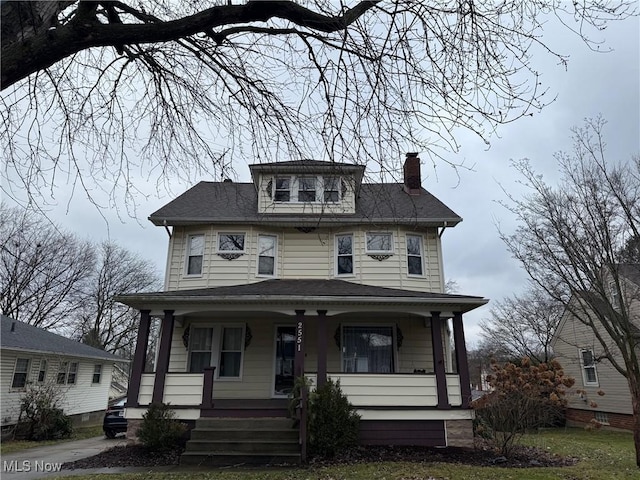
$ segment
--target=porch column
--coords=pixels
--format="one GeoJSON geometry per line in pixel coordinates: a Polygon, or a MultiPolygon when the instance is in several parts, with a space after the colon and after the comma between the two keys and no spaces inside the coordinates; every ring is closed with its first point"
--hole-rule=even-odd
{"type": "Polygon", "coordinates": [[[320,387],[326,383],[327,377],[327,318],[326,316],[327,310],[318,310],[317,325],[317,386],[320,387]]]}
{"type": "Polygon", "coordinates": [[[136,346],[134,356],[132,367],[131,376],[128,388],[127,400],[126,407],[139,407],[139,392],[142,374],[144,370],[148,346],[148,342],[150,331],[150,310],[140,310],[140,321],[137,336],[136,346]]]}
{"type": "Polygon", "coordinates": [[[442,341],[442,329],[440,316],[440,312],[431,312],[431,328],[434,363],[434,368],[436,376],[437,391],[438,399],[437,408],[442,409],[450,409],[451,407],[449,403],[447,385],[443,344],[442,341]]]}
{"type": "Polygon", "coordinates": [[[470,408],[471,394],[469,369],[463,325],[461,313],[454,313],[453,322],[454,338],[454,342],[456,354],[456,363],[460,381],[462,400],[462,408],[470,408]]]}
{"type": "Polygon", "coordinates": [[[304,336],[305,310],[295,310],[296,316],[296,335],[295,342],[296,346],[295,348],[294,367],[295,377],[301,377],[304,373],[304,336]]]}
{"type": "Polygon", "coordinates": [[[153,390],[152,403],[162,403],[166,375],[168,371],[171,344],[174,327],[174,310],[165,310],[161,328],[161,334],[157,364],[153,390]]]}

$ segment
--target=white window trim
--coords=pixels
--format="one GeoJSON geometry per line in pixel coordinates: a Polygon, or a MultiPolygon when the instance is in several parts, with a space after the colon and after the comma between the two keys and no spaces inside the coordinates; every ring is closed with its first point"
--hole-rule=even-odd
{"type": "Polygon", "coordinates": [[[616,287],[616,284],[614,280],[609,280],[608,285],[609,293],[611,305],[616,310],[620,309],[621,297],[620,293],[616,287]]]}
{"type": "Polygon", "coordinates": [[[246,232],[233,232],[221,231],[217,233],[216,242],[216,253],[242,254],[246,253],[247,243],[247,239],[248,237],[246,232]],[[224,250],[220,249],[220,237],[223,235],[244,235],[243,250],[224,250]]]}
{"type": "Polygon", "coordinates": [[[205,262],[206,240],[206,236],[204,232],[198,233],[191,233],[187,235],[186,247],[185,249],[184,272],[184,276],[191,278],[199,278],[203,276],[205,262]],[[188,270],[189,267],[190,249],[192,237],[203,236],[203,247],[202,258],[201,273],[189,273],[188,270]]]}
{"type": "Polygon", "coordinates": [[[24,391],[29,381],[29,376],[32,364],[32,359],[25,357],[16,357],[14,364],[14,368],[12,373],[10,386],[12,391],[24,391]],[[25,382],[23,386],[19,387],[15,387],[13,386],[15,378],[16,373],[25,374],[25,382]],[[19,360],[27,360],[27,366],[25,372],[17,372],[17,365],[19,360]]]}
{"type": "MultiPolygon", "coordinates": [[[[276,360],[277,344],[277,334],[278,328],[286,327],[295,328],[295,324],[293,323],[286,324],[276,323],[274,326],[273,336],[272,365],[271,390],[271,398],[287,398],[287,395],[277,395],[275,392],[275,386],[276,366],[277,358],[276,360]]],[[[295,374],[295,363],[294,365],[294,376],[295,374]]]]}
{"type": "MultiPolygon", "coordinates": [[[[395,374],[400,372],[397,344],[396,331],[397,329],[395,324],[387,323],[372,323],[366,322],[364,323],[346,323],[340,325],[340,373],[343,373],[344,365],[344,355],[345,351],[344,340],[344,327],[368,327],[373,328],[386,327],[390,327],[392,332],[392,345],[393,365],[394,371],[390,374],[395,374]]],[[[363,371],[362,374],[369,374],[370,372],[365,373],[363,371]]]]}
{"type": "Polygon", "coordinates": [[[47,379],[48,369],[48,362],[46,358],[41,358],[39,363],[37,381],[39,383],[45,383],[47,379]],[[43,372],[44,370],[44,375],[42,380],[40,380],[40,373],[43,372]],[[44,363],[44,367],[43,369],[43,365],[44,363]]]}
{"type": "Polygon", "coordinates": [[[310,175],[300,174],[302,175],[276,175],[272,177],[272,190],[271,195],[273,203],[284,204],[300,204],[321,205],[325,204],[330,205],[337,205],[341,203],[343,199],[342,190],[343,181],[341,176],[335,176],[322,174],[310,175]],[[300,183],[300,178],[315,178],[315,201],[299,201],[300,183]],[[325,187],[325,178],[336,178],[338,183],[338,201],[324,201],[325,187]],[[289,201],[276,200],[276,185],[278,177],[279,179],[289,178],[289,201]]]}
{"type": "Polygon", "coordinates": [[[255,273],[256,277],[265,278],[278,278],[278,235],[270,234],[257,234],[256,251],[256,264],[255,273]],[[260,245],[260,237],[270,237],[274,239],[274,266],[273,273],[269,274],[259,273],[260,245]]]}
{"type": "MultiPolygon", "coordinates": [[[[297,188],[294,188],[294,181],[296,177],[289,175],[274,175],[272,184],[273,186],[272,197],[274,203],[284,204],[293,203],[297,200],[297,188]],[[277,179],[286,179],[287,177],[289,180],[289,200],[276,200],[277,184],[277,179]],[[294,191],[295,193],[295,200],[294,200],[294,191]]],[[[281,189],[280,189],[282,191],[286,191],[281,189]]]]}
{"type": "MultiPolygon", "coordinates": [[[[216,330],[219,326],[217,324],[209,323],[191,323],[188,327],[190,330],[190,337],[187,354],[187,367],[185,373],[191,374],[191,355],[194,351],[192,347],[191,339],[193,334],[193,330],[197,328],[202,329],[212,328],[212,338],[211,347],[210,354],[211,352],[210,362],[209,366],[214,366],[217,368],[216,360],[214,356],[217,350],[215,344],[213,340],[218,334],[216,330]]],[[[196,350],[196,352],[204,352],[207,350],[196,350]]]]}
{"type": "Polygon", "coordinates": [[[216,357],[215,358],[217,367],[216,368],[216,380],[222,381],[237,382],[242,381],[243,376],[245,352],[246,324],[244,323],[239,324],[237,323],[224,323],[218,325],[218,337],[216,357]],[[241,350],[240,348],[241,357],[238,377],[234,377],[220,376],[221,369],[220,366],[221,361],[222,347],[224,328],[242,328],[241,337],[241,350]]]}
{"type": "MultiPolygon", "coordinates": [[[[422,278],[426,277],[426,269],[424,241],[424,236],[420,234],[406,234],[405,239],[405,244],[407,259],[406,257],[407,277],[422,278]],[[422,271],[422,274],[414,274],[409,272],[409,257],[408,238],[410,237],[416,237],[420,239],[420,255],[422,271]]],[[[414,257],[417,255],[410,255],[414,257]]]]}
{"type": "Polygon", "coordinates": [[[341,203],[342,199],[342,176],[322,175],[321,178],[320,196],[321,202],[325,204],[336,205],[341,203]],[[335,190],[328,190],[325,188],[326,184],[325,181],[330,178],[337,180],[337,186],[338,200],[334,201],[326,201],[324,197],[326,191],[337,191],[335,190]]]}
{"type": "Polygon", "coordinates": [[[102,384],[103,373],[104,369],[102,364],[94,364],[93,366],[93,370],[91,378],[91,385],[98,385],[102,384]],[[96,367],[100,367],[100,372],[98,373],[99,377],[99,379],[96,383],[94,380],[96,373],[96,367]]]}
{"type": "Polygon", "coordinates": [[[365,254],[382,255],[395,255],[395,241],[394,237],[393,232],[385,231],[370,231],[365,233],[365,254]],[[368,235],[390,235],[390,250],[368,250],[368,235]]]}
{"type": "Polygon", "coordinates": [[[58,366],[58,369],[56,375],[56,384],[61,385],[78,385],[79,366],[79,362],[75,361],[67,360],[61,360],[58,366]],[[75,378],[73,383],[69,383],[69,377],[70,373],[75,373],[75,378]],[[64,373],[64,382],[58,382],[58,377],[60,373],[64,373]],[[71,372],[71,365],[75,364],[76,366],[75,372],[71,372]],[[63,372],[61,368],[65,362],[66,363],[66,367],[63,372]]]}
{"type": "Polygon", "coordinates": [[[355,246],[355,237],[354,233],[341,233],[334,235],[334,276],[342,278],[349,277],[356,277],[355,246]],[[352,263],[352,273],[338,273],[338,262],[339,253],[338,244],[338,238],[344,236],[351,236],[351,245],[352,253],[351,251],[352,263]]]}
{"type": "Polygon", "coordinates": [[[583,352],[591,352],[592,358],[596,359],[595,357],[593,349],[589,348],[581,348],[579,351],[579,359],[581,368],[581,372],[584,386],[599,386],[599,381],[597,369],[596,364],[594,359],[593,367],[584,365],[583,356],[583,352]],[[594,373],[595,377],[595,382],[589,382],[587,378],[586,372],[586,368],[593,368],[594,373]]]}

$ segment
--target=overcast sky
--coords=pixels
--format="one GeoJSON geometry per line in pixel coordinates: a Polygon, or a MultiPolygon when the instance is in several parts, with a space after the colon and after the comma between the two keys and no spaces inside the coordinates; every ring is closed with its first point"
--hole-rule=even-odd
{"type": "MultiPolygon", "coordinates": [[[[495,300],[523,291],[527,280],[516,262],[510,258],[498,236],[497,225],[507,232],[515,228],[511,214],[495,202],[505,199],[500,186],[513,193],[521,192],[510,164],[511,159],[528,158],[539,172],[552,184],[557,178],[557,167],[553,156],[554,152],[571,149],[571,127],[582,123],[583,118],[601,115],[609,122],[605,131],[608,142],[607,155],[612,160],[629,157],[640,152],[640,21],[636,18],[612,25],[598,36],[614,51],[605,54],[591,51],[572,34],[558,29],[544,31],[545,41],[550,41],[551,47],[570,55],[568,69],[556,64],[552,58],[538,55],[534,58],[535,67],[542,75],[542,80],[550,89],[550,96],[557,95],[557,100],[540,113],[499,128],[497,137],[492,138],[490,149],[472,135],[462,132],[456,137],[462,148],[455,160],[475,168],[471,170],[458,170],[459,177],[446,165],[423,164],[423,185],[465,219],[455,228],[447,229],[443,237],[445,275],[447,279],[456,280],[461,294],[479,295],[495,300]]],[[[151,184],[149,198],[138,198],[137,221],[106,210],[103,219],[93,206],[78,193],[68,202],[64,187],[57,192],[59,207],[51,210],[50,217],[62,227],[95,240],[111,239],[157,264],[159,272],[164,273],[168,236],[163,228],[155,227],[145,218],[170,200],[172,195],[159,196],[151,184]]],[[[475,344],[479,338],[478,320],[488,317],[489,305],[468,314],[464,318],[468,344],[475,344]]],[[[248,167],[236,164],[239,181],[249,181],[248,167]]],[[[190,186],[176,179],[173,193],[180,193],[190,186]]],[[[220,180],[214,177],[201,180],[220,180]]]]}

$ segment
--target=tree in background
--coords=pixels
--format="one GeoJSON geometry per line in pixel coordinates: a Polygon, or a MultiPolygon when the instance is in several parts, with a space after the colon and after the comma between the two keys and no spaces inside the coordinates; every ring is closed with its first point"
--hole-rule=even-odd
{"type": "Polygon", "coordinates": [[[71,233],[62,231],[47,219],[18,208],[10,208],[4,204],[0,204],[0,310],[6,315],[23,322],[45,329],[65,327],[76,310],[83,304],[84,296],[83,286],[93,273],[95,258],[91,244],[78,238],[71,233]]]}
{"type": "Polygon", "coordinates": [[[556,154],[563,178],[557,187],[550,186],[534,171],[527,161],[518,162],[516,166],[531,193],[520,199],[511,197],[508,206],[520,222],[514,234],[500,233],[510,252],[519,261],[532,280],[554,300],[561,303],[574,318],[589,328],[596,340],[596,356],[608,362],[627,379],[632,400],[636,462],[640,467],[640,337],[638,331],[640,321],[638,310],[630,307],[640,301],[640,288],[632,289],[624,274],[629,268],[621,254],[632,239],[640,238],[640,156],[628,161],[606,159],[603,131],[606,122],[599,118],[585,121],[583,128],[574,129],[573,152],[556,154]]]}
{"type": "Polygon", "coordinates": [[[547,362],[552,358],[551,342],[564,310],[564,305],[551,297],[542,289],[533,284],[530,289],[521,296],[515,295],[495,303],[490,312],[491,317],[481,321],[483,345],[491,346],[492,350],[504,352],[510,358],[518,358],[527,357],[536,363],[547,362]]]}
{"type": "Polygon", "coordinates": [[[86,284],[85,300],[76,313],[74,323],[77,334],[83,342],[130,359],[133,355],[139,318],[139,314],[136,310],[114,301],[114,296],[120,294],[157,290],[161,287],[159,277],[153,264],[122,247],[110,242],[103,242],[97,249],[97,264],[91,277],[86,284]]]}
{"type": "Polygon", "coordinates": [[[181,0],[23,1],[1,1],[2,28],[1,75],[3,128],[0,132],[7,181],[2,186],[6,194],[39,201],[61,174],[91,198],[97,188],[115,197],[114,188],[123,187],[125,199],[132,203],[136,192],[136,173],[158,175],[159,182],[172,176],[229,175],[237,158],[267,159],[321,157],[333,160],[351,159],[380,166],[376,173],[393,176],[399,166],[389,153],[405,151],[407,145],[436,161],[447,150],[457,151],[457,129],[470,129],[486,141],[497,126],[536,113],[552,100],[531,58],[536,50],[566,64],[569,58],[543,42],[543,24],[555,19],[592,46],[589,33],[635,13],[635,0],[562,2],[556,0],[487,2],[394,0],[335,2],[312,0],[303,3],[281,0],[236,2],[219,0],[187,1],[181,0]]]}

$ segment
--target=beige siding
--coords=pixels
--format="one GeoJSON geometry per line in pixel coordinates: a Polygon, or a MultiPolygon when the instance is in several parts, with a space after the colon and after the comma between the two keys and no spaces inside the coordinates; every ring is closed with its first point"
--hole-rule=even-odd
{"type": "Polygon", "coordinates": [[[27,382],[37,382],[41,358],[46,358],[47,366],[46,383],[55,384],[55,388],[60,392],[60,405],[67,415],[73,415],[102,410],[107,407],[113,365],[99,360],[75,358],[71,357],[63,358],[56,356],[46,356],[30,353],[22,353],[9,351],[3,349],[1,358],[2,392],[1,402],[2,406],[1,420],[3,425],[15,422],[19,413],[20,403],[24,390],[11,389],[16,358],[30,358],[30,367],[27,382]],[[61,361],[78,362],[78,370],[75,384],[65,385],[59,385],[55,383],[58,370],[61,361]],[[93,385],[92,380],[95,364],[102,364],[101,382],[93,385]]]}
{"type": "Polygon", "coordinates": [[[293,228],[266,228],[262,226],[248,226],[241,228],[231,225],[202,227],[175,227],[170,243],[168,267],[169,278],[166,283],[169,290],[191,289],[243,284],[265,280],[267,277],[257,275],[257,244],[259,235],[274,235],[277,239],[276,278],[302,278],[319,279],[340,278],[344,280],[371,285],[422,291],[441,292],[444,281],[440,265],[440,242],[435,229],[423,229],[418,231],[403,227],[369,229],[363,226],[335,229],[317,229],[307,234],[293,228]],[[354,234],[354,274],[335,277],[335,235],[347,233],[354,234]],[[205,234],[205,243],[202,275],[186,276],[186,252],[189,235],[205,234]],[[365,251],[365,240],[367,231],[392,232],[394,245],[393,254],[383,259],[375,259],[365,251]],[[245,233],[245,253],[237,259],[227,260],[217,254],[218,235],[222,232],[245,233]],[[423,262],[424,276],[410,276],[407,269],[406,234],[418,234],[423,240],[423,262]]]}

